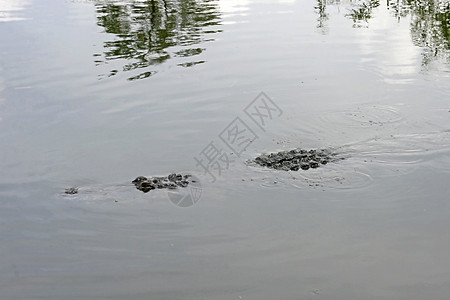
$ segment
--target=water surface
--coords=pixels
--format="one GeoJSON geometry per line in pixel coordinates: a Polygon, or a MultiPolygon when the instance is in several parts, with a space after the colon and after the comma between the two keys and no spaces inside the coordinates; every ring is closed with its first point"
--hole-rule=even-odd
{"type": "Polygon", "coordinates": [[[0,279],[0,289],[5,299],[418,299],[447,299],[450,292],[449,251],[450,91],[449,3],[445,1],[193,1],[3,1],[0,5],[0,279]],[[305,172],[284,172],[258,168],[246,162],[261,153],[298,148],[332,147],[347,159],[305,172]],[[202,190],[200,200],[186,209],[174,205],[166,191],[138,192],[130,182],[138,175],[166,175],[172,172],[188,172],[200,178],[202,190]],[[253,132],[253,141],[238,155],[219,137],[237,117],[253,132]],[[244,111],[262,91],[279,109],[261,128],[244,111]],[[221,168],[211,168],[214,179],[196,162],[211,142],[222,152],[221,168]],[[79,195],[64,195],[65,187],[79,187],[79,195]]]}

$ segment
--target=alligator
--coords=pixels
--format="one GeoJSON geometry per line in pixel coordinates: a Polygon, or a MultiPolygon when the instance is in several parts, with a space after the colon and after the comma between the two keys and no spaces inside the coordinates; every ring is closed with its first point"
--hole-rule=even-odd
{"type": "Polygon", "coordinates": [[[150,190],[167,188],[168,189],[176,189],[178,186],[183,188],[188,186],[189,184],[188,178],[193,176],[189,175],[185,175],[173,173],[165,177],[150,177],[148,178],[143,176],[139,176],[135,179],[132,182],[137,189],[145,193],[149,192],[150,190]]]}
{"type": "Polygon", "coordinates": [[[309,150],[297,148],[292,150],[276,152],[276,153],[263,154],[255,158],[253,162],[261,166],[277,170],[292,171],[307,170],[311,168],[317,168],[321,165],[325,165],[330,162],[334,162],[344,158],[338,157],[336,152],[329,149],[311,149],[309,150]]]}
{"type": "MultiPolygon", "coordinates": [[[[145,193],[155,189],[175,189],[178,187],[184,188],[188,186],[190,182],[197,182],[193,179],[188,179],[193,176],[185,173],[185,175],[173,173],[169,175],[162,177],[151,177],[139,176],[132,181],[136,188],[137,189],[145,193]]],[[[71,195],[78,194],[78,187],[65,188],[65,194],[69,194],[71,195]]]]}
{"type": "MultiPolygon", "coordinates": [[[[307,170],[311,168],[317,168],[328,163],[337,161],[344,158],[339,158],[336,153],[329,149],[311,149],[309,150],[297,148],[292,150],[276,152],[277,153],[262,154],[251,161],[261,166],[273,169],[287,171],[292,171],[307,170]]],[[[152,190],[159,189],[175,189],[179,187],[184,188],[188,186],[190,182],[195,183],[195,179],[188,179],[193,176],[188,174],[183,175],[181,174],[174,173],[163,177],[153,177],[137,176],[132,182],[137,190],[147,193],[152,190]]],[[[78,188],[73,187],[65,189],[65,193],[73,195],[78,193],[78,188]]]]}
{"type": "MultiPolygon", "coordinates": [[[[361,142],[344,145],[337,148],[328,148],[308,149],[296,148],[291,150],[269,153],[264,153],[247,161],[247,164],[281,171],[300,172],[321,167],[333,162],[337,162],[351,157],[359,161],[363,161],[368,163],[397,165],[396,174],[402,168],[418,161],[419,156],[423,159],[441,159],[445,162],[435,166],[448,171],[448,164],[450,144],[450,129],[441,131],[428,133],[393,135],[386,139],[374,138],[361,142]]],[[[174,173],[164,177],[149,177],[139,176],[132,181],[137,190],[147,193],[152,190],[185,188],[192,183],[192,188],[200,183],[196,177],[174,173]]],[[[343,173],[347,178],[360,173],[363,178],[371,178],[371,175],[360,172],[352,172],[350,176],[349,172],[343,173]]],[[[65,194],[73,195],[79,192],[77,186],[65,189],[65,194]]],[[[341,173],[332,178],[333,182],[338,177],[343,178],[341,173]]]]}

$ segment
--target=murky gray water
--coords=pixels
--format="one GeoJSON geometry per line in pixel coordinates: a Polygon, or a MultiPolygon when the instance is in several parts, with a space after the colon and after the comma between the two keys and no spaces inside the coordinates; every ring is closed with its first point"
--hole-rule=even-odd
{"type": "Polygon", "coordinates": [[[450,187],[450,62],[448,1],[193,1],[0,1],[0,299],[448,299],[450,292],[450,187]],[[246,162],[261,153],[297,148],[335,148],[347,159],[306,171],[290,172],[268,170],[246,162]],[[200,186],[170,193],[160,190],[143,194],[130,183],[137,175],[166,175],[173,172],[193,173],[199,180],[200,186]],[[79,195],[64,195],[66,187],[79,187],[79,195]],[[198,161],[210,169],[207,174],[198,161]]]}

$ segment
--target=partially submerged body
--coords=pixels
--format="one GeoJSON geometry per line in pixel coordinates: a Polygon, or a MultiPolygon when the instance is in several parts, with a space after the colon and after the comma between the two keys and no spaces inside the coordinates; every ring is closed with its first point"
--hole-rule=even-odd
{"type": "Polygon", "coordinates": [[[150,177],[148,178],[143,176],[139,176],[134,180],[132,182],[137,189],[145,193],[149,192],[150,190],[167,188],[168,189],[175,189],[178,187],[187,187],[189,183],[188,179],[192,175],[185,175],[177,174],[173,173],[165,177],[150,177]]]}
{"type": "Polygon", "coordinates": [[[282,151],[275,153],[263,154],[255,158],[254,162],[259,165],[273,169],[289,171],[307,170],[310,168],[317,168],[322,165],[339,160],[336,156],[337,154],[330,150],[326,149],[313,149],[309,150],[301,149],[294,149],[287,151],[282,151]]]}

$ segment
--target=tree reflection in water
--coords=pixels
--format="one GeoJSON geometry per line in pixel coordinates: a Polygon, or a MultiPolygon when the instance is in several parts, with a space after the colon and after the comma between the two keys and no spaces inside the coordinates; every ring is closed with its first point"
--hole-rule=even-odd
{"type": "MultiPolygon", "coordinates": [[[[399,21],[403,18],[410,16],[411,20],[410,28],[413,43],[423,49],[422,56],[422,65],[425,67],[434,61],[439,60],[450,65],[450,1],[446,0],[386,0],[387,8],[399,21]]],[[[326,22],[329,16],[326,12],[326,5],[333,5],[350,4],[351,8],[346,16],[353,20],[354,27],[367,27],[372,16],[374,8],[380,5],[380,0],[360,0],[352,1],[342,0],[317,0],[317,4],[315,8],[318,15],[318,28],[327,28],[326,22]]],[[[322,33],[326,34],[328,30],[322,30],[322,33]]]]}
{"type": "Polygon", "coordinates": [[[437,59],[441,59],[448,64],[450,64],[450,7],[450,1],[442,1],[424,0],[420,1],[404,0],[408,4],[411,12],[411,35],[414,44],[423,48],[422,57],[422,65],[425,66],[437,59]]]}
{"type": "Polygon", "coordinates": [[[353,8],[350,9],[350,13],[345,16],[352,18],[350,19],[352,19],[354,23],[353,27],[364,27],[368,26],[368,22],[369,20],[372,16],[372,10],[380,5],[379,0],[369,0],[365,1],[361,1],[356,3],[353,8]]]}
{"type": "Polygon", "coordinates": [[[317,28],[320,29],[321,33],[324,34],[328,33],[328,29],[327,22],[329,18],[329,14],[326,12],[327,0],[317,0],[317,5],[314,7],[317,14],[318,14],[317,23],[317,28]]]}
{"type": "MultiPolygon", "coordinates": [[[[182,67],[189,67],[206,62],[199,59],[195,60],[194,57],[202,53],[205,49],[195,45],[212,40],[211,34],[220,32],[220,14],[216,0],[128,0],[122,1],[96,0],[97,24],[102,27],[106,33],[114,34],[114,39],[104,42],[104,54],[93,54],[97,57],[96,64],[105,64],[109,61],[116,60],[123,60],[124,64],[121,71],[142,70],[139,74],[128,78],[128,80],[135,80],[149,77],[156,73],[156,68],[150,69],[150,67],[162,64],[175,57],[184,58],[188,60],[177,64],[182,67]]],[[[109,72],[108,77],[118,74],[120,70],[114,69],[109,72]]]]}

